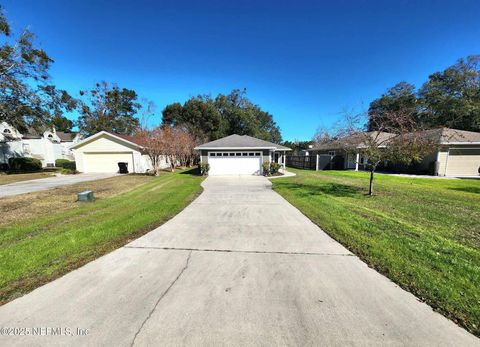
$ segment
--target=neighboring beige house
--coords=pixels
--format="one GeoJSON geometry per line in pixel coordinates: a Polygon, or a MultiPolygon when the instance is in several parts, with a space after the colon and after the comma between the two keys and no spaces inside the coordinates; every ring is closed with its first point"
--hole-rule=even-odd
{"type": "MultiPolygon", "coordinates": [[[[140,143],[139,139],[134,136],[130,136],[110,133],[105,131],[101,131],[77,143],[70,147],[74,154],[77,170],[81,172],[88,173],[97,172],[114,173],[119,171],[118,162],[124,162],[128,164],[128,169],[130,173],[144,173],[152,169],[151,163],[149,157],[143,153],[143,148],[140,143]]],[[[170,167],[165,160],[162,166],[165,168],[170,167]]]]}
{"type": "MultiPolygon", "coordinates": [[[[453,177],[467,177],[480,176],[480,133],[446,128],[440,128],[424,131],[424,135],[436,141],[438,145],[438,150],[424,158],[422,162],[406,167],[384,163],[380,169],[403,172],[453,177]]],[[[305,155],[312,155],[317,156],[316,160],[318,169],[347,169],[360,170],[364,169],[368,163],[368,158],[362,154],[360,139],[364,136],[356,138],[353,137],[336,140],[315,146],[311,149],[303,151],[305,155]],[[355,154],[344,149],[351,148],[356,146],[357,150],[355,154]]],[[[379,136],[382,140],[394,135],[387,133],[380,133],[379,136]]],[[[375,136],[378,134],[372,131],[370,136],[375,136]]]]}
{"type": "Polygon", "coordinates": [[[69,147],[81,139],[78,133],[69,133],[57,131],[54,129],[48,129],[42,132],[38,132],[32,129],[25,134],[21,134],[18,130],[6,123],[5,121],[0,124],[0,163],[8,163],[9,157],[30,157],[38,159],[42,162],[42,167],[51,167],[55,166],[55,160],[60,159],[64,159],[73,160],[73,154],[70,150],[69,147]]]}

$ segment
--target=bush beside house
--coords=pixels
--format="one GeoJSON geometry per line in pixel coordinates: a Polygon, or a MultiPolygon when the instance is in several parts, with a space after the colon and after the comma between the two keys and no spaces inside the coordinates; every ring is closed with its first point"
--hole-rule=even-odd
{"type": "Polygon", "coordinates": [[[75,161],[71,161],[66,159],[59,159],[55,160],[55,166],[58,167],[74,171],[76,170],[76,165],[75,161]]]}
{"type": "Polygon", "coordinates": [[[262,164],[263,171],[263,175],[266,176],[274,176],[281,175],[281,173],[279,173],[280,167],[281,169],[281,164],[280,164],[276,162],[271,162],[267,161],[262,164]]]}
{"type": "Polygon", "coordinates": [[[201,163],[200,166],[200,172],[202,176],[207,176],[210,169],[210,165],[207,163],[201,163]]]}
{"type": "Polygon", "coordinates": [[[9,165],[9,170],[13,172],[34,172],[41,171],[42,169],[42,164],[40,160],[34,158],[26,157],[12,157],[8,159],[9,165]]]}

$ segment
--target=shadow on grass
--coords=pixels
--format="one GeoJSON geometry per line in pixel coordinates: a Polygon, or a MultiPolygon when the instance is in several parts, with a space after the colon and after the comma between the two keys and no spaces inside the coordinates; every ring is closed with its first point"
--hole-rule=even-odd
{"type": "Polygon", "coordinates": [[[189,175],[200,176],[200,171],[199,167],[194,167],[185,170],[179,173],[182,174],[189,175]]]}
{"type": "Polygon", "coordinates": [[[356,187],[335,183],[328,183],[320,185],[316,185],[302,184],[290,182],[283,182],[279,184],[283,188],[300,191],[300,194],[307,196],[324,194],[325,195],[329,195],[337,197],[359,197],[364,195],[361,189],[356,187]]]}
{"type": "Polygon", "coordinates": [[[449,188],[452,190],[467,192],[469,193],[480,194],[480,187],[462,187],[460,188],[449,188]]]}

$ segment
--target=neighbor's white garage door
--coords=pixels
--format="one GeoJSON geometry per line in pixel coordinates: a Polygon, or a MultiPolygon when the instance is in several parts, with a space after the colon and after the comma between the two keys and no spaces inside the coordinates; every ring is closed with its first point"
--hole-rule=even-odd
{"type": "Polygon", "coordinates": [[[104,153],[84,153],[84,172],[89,173],[100,172],[110,173],[114,173],[119,171],[118,162],[127,162],[129,172],[133,172],[133,153],[129,152],[117,153],[106,152],[104,153]]]}
{"type": "Polygon", "coordinates": [[[480,160],[480,149],[470,148],[450,148],[447,160],[446,176],[479,176],[480,160]]]}
{"type": "Polygon", "coordinates": [[[215,176],[216,175],[261,175],[261,152],[209,152],[208,162],[210,166],[209,175],[215,176]]]}

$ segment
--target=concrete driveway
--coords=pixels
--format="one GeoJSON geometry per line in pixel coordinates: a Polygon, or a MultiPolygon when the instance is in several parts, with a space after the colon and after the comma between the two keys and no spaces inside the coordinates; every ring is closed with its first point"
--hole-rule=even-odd
{"type": "Polygon", "coordinates": [[[0,337],[2,345],[56,345],[175,346],[179,345],[198,346],[207,345],[252,346],[288,345],[316,346],[320,345],[339,346],[407,345],[478,346],[480,341],[370,268],[328,236],[270,188],[270,182],[262,177],[234,178],[210,177],[205,181],[203,194],[182,212],[164,225],[124,247],[101,258],[0,308],[0,327],[25,328],[44,328],[45,336],[0,337]],[[77,336],[52,336],[52,328],[61,328],[53,331],[77,336]]]}
{"type": "Polygon", "coordinates": [[[40,191],[73,184],[106,178],[116,175],[111,173],[90,173],[88,174],[64,175],[51,177],[18,182],[2,185],[0,185],[0,198],[10,196],[40,191]]]}

